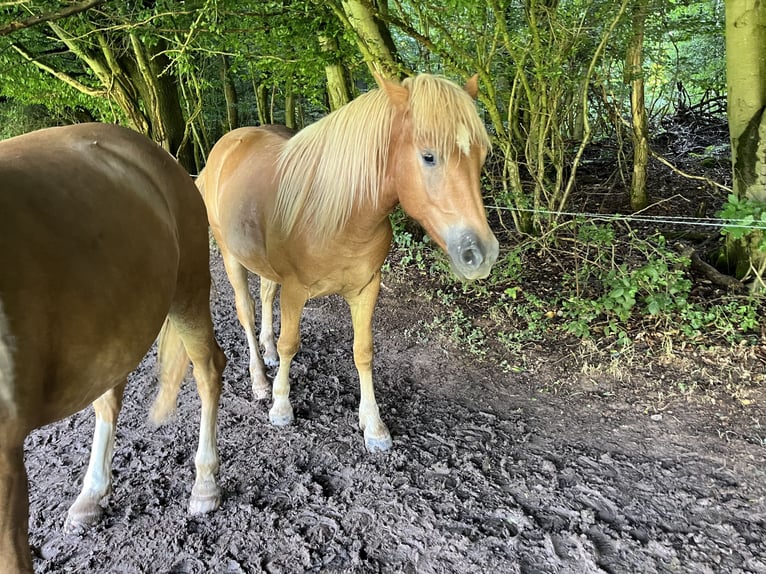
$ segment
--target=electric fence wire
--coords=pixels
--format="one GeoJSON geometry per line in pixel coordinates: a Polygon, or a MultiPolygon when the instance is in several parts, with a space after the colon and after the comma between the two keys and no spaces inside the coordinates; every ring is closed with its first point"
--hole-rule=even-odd
{"type": "Polygon", "coordinates": [[[493,205],[487,205],[486,209],[495,209],[505,211],[513,211],[519,213],[535,213],[548,216],[562,216],[604,221],[625,221],[658,224],[665,224],[681,226],[713,227],[735,229],[766,230],[766,222],[756,222],[750,219],[722,219],[698,218],[679,216],[661,216],[613,214],[601,214],[585,212],[573,212],[546,210],[536,210],[529,208],[522,208],[493,205]]]}

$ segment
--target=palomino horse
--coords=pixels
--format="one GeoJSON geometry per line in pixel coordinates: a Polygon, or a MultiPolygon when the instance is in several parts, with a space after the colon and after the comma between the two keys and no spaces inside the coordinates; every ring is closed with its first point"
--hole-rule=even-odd
{"type": "Polygon", "coordinates": [[[299,322],[304,303],[311,298],[338,292],[350,305],[354,336],[353,353],[360,380],[359,422],[369,451],[386,450],[391,446],[391,435],[380,417],[372,383],[372,317],[380,286],[380,271],[393,237],[388,215],[399,204],[422,225],[437,244],[449,255],[455,275],[466,281],[486,277],[498,254],[498,243],[488,225],[480,191],[480,171],[491,143],[473,102],[479,86],[474,76],[463,89],[440,76],[420,75],[398,84],[378,78],[379,87],[292,136],[278,128],[243,128],[230,132],[217,142],[197,183],[205,200],[209,220],[235,293],[238,316],[245,330],[250,350],[250,374],[256,399],[268,396],[269,384],[254,331],[254,303],[248,290],[247,270],[261,276],[262,322],[259,338],[267,364],[280,363],[273,387],[270,419],[275,425],[288,424],[294,419],[288,396],[290,363],[299,346],[299,322]],[[281,332],[276,349],[273,341],[272,308],[277,286],[281,285],[281,332]]]}
{"type": "Polygon", "coordinates": [[[195,458],[197,474],[190,501],[191,513],[207,512],[217,507],[221,495],[217,483],[216,419],[225,357],[215,341],[210,311],[209,241],[204,207],[192,180],[167,152],[134,131],[103,124],[87,124],[43,130],[0,142],[0,400],[0,573],[33,572],[28,540],[28,490],[23,458],[23,440],[32,429],[72,414],[93,401],[96,417],[93,447],[82,491],[68,513],[69,526],[89,524],[101,515],[100,500],[110,493],[114,430],[127,378],[160,333],[159,353],[161,387],[153,413],[159,419],[171,412],[191,357],[202,405],[199,445],[195,458]]]}

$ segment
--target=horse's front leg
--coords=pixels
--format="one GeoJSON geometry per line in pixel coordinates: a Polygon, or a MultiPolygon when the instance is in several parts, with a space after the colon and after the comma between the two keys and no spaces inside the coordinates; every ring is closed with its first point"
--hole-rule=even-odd
{"type": "Polygon", "coordinates": [[[269,417],[272,424],[281,426],[292,423],[294,419],[293,410],[289,400],[289,393],[290,389],[289,374],[292,359],[300,347],[300,320],[303,308],[307,300],[305,292],[301,286],[291,287],[283,284],[281,291],[280,300],[281,326],[277,349],[279,357],[279,367],[273,385],[272,397],[273,403],[269,413],[269,417]]]}
{"type": "Polygon", "coordinates": [[[365,445],[368,451],[373,452],[388,450],[392,445],[392,440],[388,429],[381,419],[378,406],[375,398],[372,374],[373,348],[372,321],[373,313],[380,287],[380,275],[378,272],[371,282],[358,293],[344,295],[350,307],[354,334],[353,352],[355,364],[358,371],[360,384],[359,426],[364,431],[365,445]]]}
{"type": "Polygon", "coordinates": [[[102,517],[104,509],[99,502],[111,493],[111,473],[116,423],[121,408],[126,380],[105,393],[93,403],[95,414],[95,426],[94,435],[89,463],[83,482],[83,488],[73,505],[69,508],[65,524],[65,530],[72,531],[91,526],[102,517]]]}
{"type": "Polygon", "coordinates": [[[0,574],[33,574],[32,559],[28,540],[29,506],[27,477],[24,465],[23,450],[23,436],[18,436],[19,429],[14,427],[21,423],[11,418],[5,421],[7,425],[0,422],[0,495],[0,574]]]}

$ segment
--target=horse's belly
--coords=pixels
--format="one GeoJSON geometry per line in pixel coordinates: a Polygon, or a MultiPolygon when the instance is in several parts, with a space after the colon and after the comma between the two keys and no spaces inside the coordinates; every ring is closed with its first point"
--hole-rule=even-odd
{"type": "Polygon", "coordinates": [[[76,231],[44,237],[45,229],[56,231],[53,223],[37,226],[37,238],[17,243],[14,256],[6,252],[2,259],[4,267],[16,270],[0,281],[0,292],[15,343],[16,367],[15,394],[23,415],[31,426],[38,426],[77,412],[122,380],[137,366],[161,328],[175,292],[179,259],[178,248],[165,225],[138,224],[130,235],[120,230],[125,221],[111,220],[109,212],[103,212],[100,225],[88,230],[84,224],[76,231]]]}

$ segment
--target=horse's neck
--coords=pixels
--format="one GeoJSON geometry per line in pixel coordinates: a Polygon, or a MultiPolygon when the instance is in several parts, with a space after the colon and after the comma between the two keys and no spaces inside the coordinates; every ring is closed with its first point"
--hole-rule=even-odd
{"type": "Polygon", "coordinates": [[[345,227],[345,229],[341,236],[352,236],[356,238],[368,238],[369,242],[382,241],[390,241],[390,225],[389,216],[398,203],[398,199],[391,200],[390,198],[381,197],[375,205],[369,204],[357,207],[345,227]],[[386,198],[388,201],[381,201],[386,198]]]}

